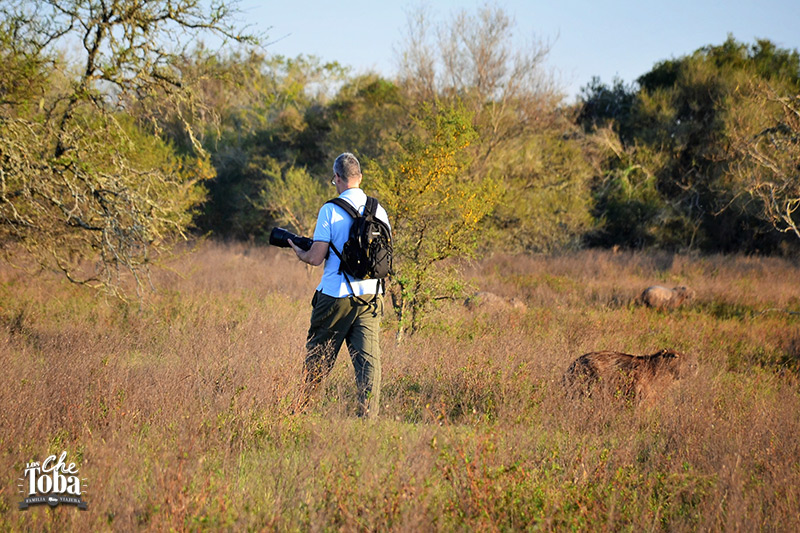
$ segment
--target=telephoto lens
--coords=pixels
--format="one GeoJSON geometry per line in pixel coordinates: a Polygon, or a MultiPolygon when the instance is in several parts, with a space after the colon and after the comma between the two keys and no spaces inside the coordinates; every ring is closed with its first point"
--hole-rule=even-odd
{"type": "Polygon", "coordinates": [[[306,251],[310,249],[313,243],[312,239],[299,236],[283,228],[276,227],[272,229],[269,239],[269,244],[274,246],[287,248],[290,247],[288,240],[290,239],[300,248],[306,251]]]}

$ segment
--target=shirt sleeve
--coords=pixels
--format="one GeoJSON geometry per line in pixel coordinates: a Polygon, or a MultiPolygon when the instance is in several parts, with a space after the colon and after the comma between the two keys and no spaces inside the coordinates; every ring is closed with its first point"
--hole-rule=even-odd
{"type": "Polygon", "coordinates": [[[331,204],[324,204],[319,212],[313,237],[313,241],[320,241],[330,243],[331,241],[331,220],[332,208],[331,204]]]}

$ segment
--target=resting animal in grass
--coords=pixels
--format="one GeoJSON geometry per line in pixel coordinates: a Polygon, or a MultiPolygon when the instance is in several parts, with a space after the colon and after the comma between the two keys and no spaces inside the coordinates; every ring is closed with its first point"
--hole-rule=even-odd
{"type": "Polygon", "coordinates": [[[649,307],[660,309],[674,309],[694,298],[696,292],[688,287],[682,286],[676,287],[672,289],[658,285],[646,288],[639,297],[639,302],[649,307]]]}
{"type": "Polygon", "coordinates": [[[476,293],[464,301],[464,305],[470,309],[475,309],[481,307],[488,310],[499,310],[514,309],[524,311],[528,308],[524,303],[515,297],[507,298],[498,295],[491,292],[482,291],[476,293]]]}
{"type": "Polygon", "coordinates": [[[676,380],[696,374],[698,366],[696,356],[681,354],[672,350],[665,349],[650,355],[633,355],[611,351],[592,352],[583,355],[571,363],[563,378],[564,385],[572,395],[583,396],[592,394],[595,389],[600,389],[605,393],[641,401],[656,396],[676,380]]]}

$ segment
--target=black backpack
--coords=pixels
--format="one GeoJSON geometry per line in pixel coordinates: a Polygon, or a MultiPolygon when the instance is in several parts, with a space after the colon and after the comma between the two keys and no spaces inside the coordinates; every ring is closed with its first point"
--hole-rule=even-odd
{"type": "Polygon", "coordinates": [[[353,219],[348,238],[340,252],[331,242],[330,247],[340,260],[340,272],[345,273],[345,280],[353,293],[348,276],[357,279],[378,279],[380,284],[386,276],[392,273],[392,265],[393,251],[391,231],[388,225],[376,216],[379,201],[372,197],[368,197],[363,214],[359,214],[348,201],[341,198],[335,198],[326,202],[337,205],[347,212],[353,219]]]}

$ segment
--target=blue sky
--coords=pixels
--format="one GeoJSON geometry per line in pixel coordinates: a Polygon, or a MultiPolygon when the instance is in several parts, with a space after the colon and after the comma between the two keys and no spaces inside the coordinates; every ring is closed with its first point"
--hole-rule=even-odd
{"type": "MultiPolygon", "coordinates": [[[[674,0],[670,2],[579,0],[499,0],[490,4],[502,7],[515,20],[514,39],[521,41],[541,40],[550,42],[552,48],[546,64],[556,73],[570,101],[595,74],[608,84],[617,76],[629,83],[651,69],[656,62],[688,54],[702,46],[723,43],[729,34],[746,43],[753,43],[758,38],[768,38],[781,48],[800,49],[800,0],[721,1],[701,0],[674,0]]],[[[258,31],[265,32],[272,43],[267,48],[267,52],[293,57],[300,54],[311,55],[352,67],[356,74],[370,69],[390,77],[396,70],[396,49],[400,46],[408,12],[422,4],[418,1],[394,0],[294,0],[275,2],[244,0],[239,5],[245,13],[244,21],[258,31]]],[[[472,13],[487,2],[460,0],[438,0],[425,3],[434,20],[448,20],[453,12],[464,9],[472,13]]]]}

